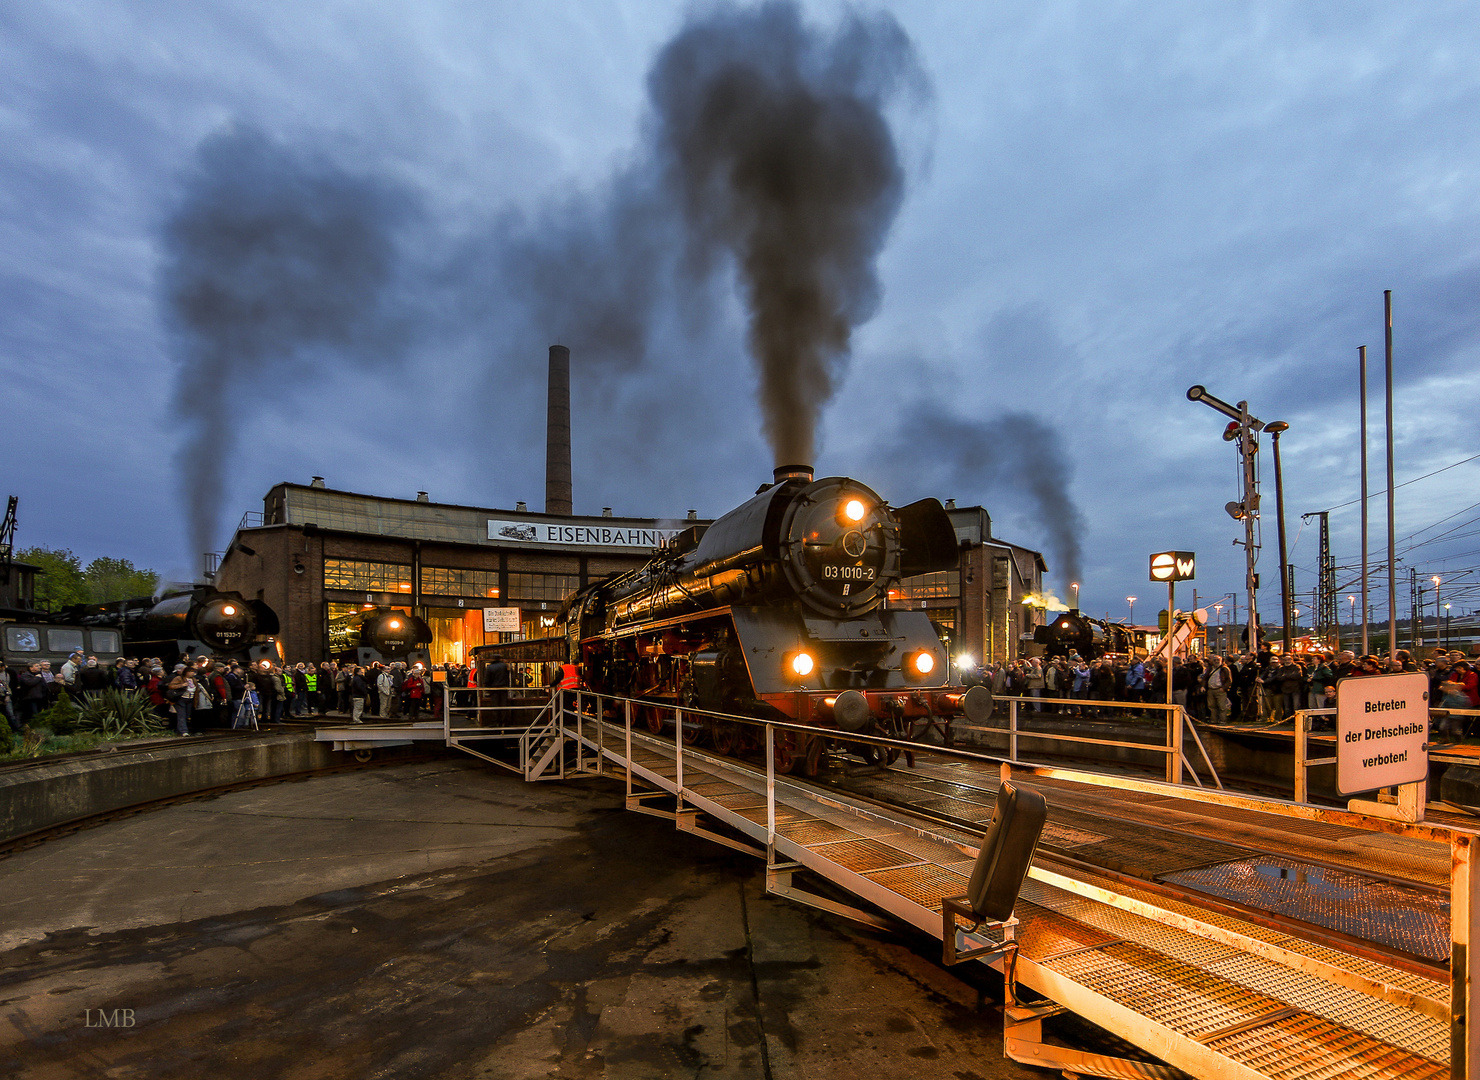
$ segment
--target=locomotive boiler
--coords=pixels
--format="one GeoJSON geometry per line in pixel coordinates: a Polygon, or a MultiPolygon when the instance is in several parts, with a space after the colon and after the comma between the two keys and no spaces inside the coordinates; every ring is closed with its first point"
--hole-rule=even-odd
{"type": "Polygon", "coordinates": [[[167,664],[204,656],[235,660],[245,663],[280,660],[279,646],[274,637],[279,631],[278,616],[270,606],[259,600],[247,600],[238,592],[221,592],[205,585],[159,598],[143,597],[105,604],[66,608],[55,616],[58,620],[90,627],[116,627],[122,634],[124,655],[134,658],[160,657],[167,664]]]}
{"type": "MultiPolygon", "coordinates": [[[[925,612],[890,610],[888,591],[904,577],[958,568],[959,551],[953,526],[940,503],[932,498],[893,509],[868,486],[845,476],[814,480],[808,467],[784,467],[747,502],[705,527],[687,529],[643,567],[586,587],[569,597],[560,614],[570,656],[581,665],[586,684],[598,691],[673,705],[774,718],[831,729],[827,736],[776,732],[777,767],[816,773],[825,740],[851,733],[907,738],[917,721],[963,714],[978,722],[991,712],[989,691],[949,685],[947,654],[925,612]]],[[[720,753],[738,753],[755,739],[755,727],[708,718],[686,721],[681,738],[706,737],[720,753]]],[[[649,728],[661,730],[665,710],[643,709],[649,728]]],[[[854,744],[867,759],[883,756],[854,744]]]]}

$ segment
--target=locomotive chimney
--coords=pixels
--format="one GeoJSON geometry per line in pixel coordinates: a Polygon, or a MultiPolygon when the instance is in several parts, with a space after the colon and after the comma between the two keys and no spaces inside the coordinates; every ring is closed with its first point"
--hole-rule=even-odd
{"type": "Polygon", "coordinates": [[[786,480],[797,479],[809,484],[813,479],[813,468],[809,465],[781,465],[774,468],[774,482],[778,484],[786,480]]]}
{"type": "Polygon", "coordinates": [[[545,511],[548,515],[572,515],[571,445],[570,412],[570,354],[567,346],[551,345],[549,351],[547,413],[546,489],[545,511]]]}

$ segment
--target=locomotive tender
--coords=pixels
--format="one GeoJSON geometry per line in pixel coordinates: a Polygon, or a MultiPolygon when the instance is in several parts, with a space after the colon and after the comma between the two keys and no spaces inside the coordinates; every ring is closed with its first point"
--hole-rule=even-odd
{"type": "MultiPolygon", "coordinates": [[[[859,481],[840,476],[814,480],[808,466],[778,467],[774,483],[761,486],[755,497],[707,526],[688,529],[641,568],[586,586],[568,598],[560,613],[570,658],[581,666],[586,684],[599,692],[713,711],[740,712],[850,733],[908,738],[917,721],[960,715],[979,722],[991,712],[990,692],[949,685],[947,654],[925,612],[889,610],[888,592],[901,578],[959,567],[959,550],[951,521],[939,502],[929,498],[895,510],[859,481]]],[[[714,718],[685,721],[683,739],[706,736],[721,754],[751,749],[758,729],[714,718]]],[[[816,773],[827,736],[776,732],[777,768],[816,773]]],[[[662,730],[662,711],[643,709],[649,728],[662,730]]],[[[858,751],[873,761],[884,756],[870,747],[858,751]]]]}

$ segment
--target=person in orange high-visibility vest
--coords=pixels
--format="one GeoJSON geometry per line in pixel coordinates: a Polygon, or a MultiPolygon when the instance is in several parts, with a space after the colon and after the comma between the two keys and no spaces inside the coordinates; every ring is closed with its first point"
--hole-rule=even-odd
{"type": "Polygon", "coordinates": [[[579,682],[579,671],[576,665],[568,663],[561,665],[560,680],[557,689],[576,689],[579,682]]]}

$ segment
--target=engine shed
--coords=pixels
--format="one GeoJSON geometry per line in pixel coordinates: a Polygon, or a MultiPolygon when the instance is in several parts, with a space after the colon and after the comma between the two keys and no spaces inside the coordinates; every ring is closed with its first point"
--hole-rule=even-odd
{"type": "MultiPolygon", "coordinates": [[[[318,477],[307,484],[279,482],[264,495],[262,511],[245,513],[215,572],[214,586],[267,602],[280,615],[280,638],[288,662],[321,660],[350,646],[357,615],[372,608],[392,608],[425,620],[432,630],[431,662],[469,663],[477,646],[554,634],[555,615],[566,595],[595,580],[643,565],[655,549],[682,531],[711,523],[691,511],[670,518],[566,515],[531,511],[522,502],[512,510],[431,502],[425,493],[398,498],[331,489],[318,477]]],[[[959,508],[946,504],[961,552],[961,568],[904,579],[889,597],[890,608],[925,611],[955,655],[968,654],[978,661],[1015,657],[1038,612],[1021,602],[1040,591],[1045,564],[1040,553],[992,537],[990,515],[980,506],[959,508]]]]}

